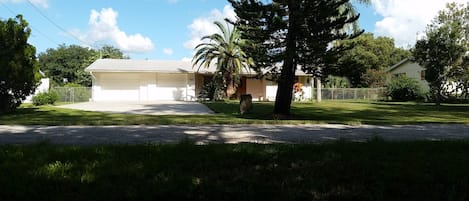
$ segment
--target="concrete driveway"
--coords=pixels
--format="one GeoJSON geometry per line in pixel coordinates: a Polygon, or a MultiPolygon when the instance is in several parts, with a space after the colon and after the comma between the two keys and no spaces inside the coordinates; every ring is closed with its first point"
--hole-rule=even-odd
{"type": "Polygon", "coordinates": [[[107,112],[114,113],[140,114],[159,115],[206,115],[213,114],[213,112],[203,104],[196,102],[170,101],[155,101],[151,102],[87,102],[65,105],[59,106],[57,107],[64,108],[75,109],[89,111],[107,112]]]}

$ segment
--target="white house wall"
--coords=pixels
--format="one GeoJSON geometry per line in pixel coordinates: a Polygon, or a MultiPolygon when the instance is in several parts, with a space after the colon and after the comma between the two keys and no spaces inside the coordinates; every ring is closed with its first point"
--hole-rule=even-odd
{"type": "Polygon", "coordinates": [[[30,103],[32,101],[32,97],[38,94],[39,93],[44,92],[48,92],[50,85],[50,79],[48,78],[42,78],[39,85],[36,89],[34,93],[26,97],[25,101],[22,102],[26,103],[30,103]]]}
{"type": "Polygon", "coordinates": [[[277,87],[278,89],[277,83],[270,81],[266,81],[266,100],[271,101],[275,100],[276,99],[277,87]]]}
{"type": "Polygon", "coordinates": [[[392,76],[400,74],[404,74],[407,76],[406,77],[415,79],[419,83],[422,88],[422,89],[427,90],[429,89],[429,86],[427,81],[423,79],[422,81],[421,76],[421,72],[425,69],[418,64],[418,63],[407,61],[399,67],[394,69],[390,71],[390,73],[392,76]]]}
{"type": "Polygon", "coordinates": [[[93,101],[146,101],[169,100],[191,100],[193,95],[195,97],[195,83],[193,74],[187,74],[148,73],[95,73],[93,75],[93,101]]]}

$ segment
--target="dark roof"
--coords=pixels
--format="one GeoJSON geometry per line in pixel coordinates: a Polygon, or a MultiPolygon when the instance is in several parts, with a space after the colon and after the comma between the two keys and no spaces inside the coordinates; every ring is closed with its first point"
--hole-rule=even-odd
{"type": "Polygon", "coordinates": [[[405,63],[411,60],[408,58],[402,60],[401,61],[394,65],[386,69],[385,72],[388,72],[393,70],[399,67],[405,63]]]}

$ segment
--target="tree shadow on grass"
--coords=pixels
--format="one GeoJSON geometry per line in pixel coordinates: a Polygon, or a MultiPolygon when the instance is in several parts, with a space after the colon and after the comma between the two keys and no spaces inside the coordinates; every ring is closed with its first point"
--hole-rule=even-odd
{"type": "MultiPolygon", "coordinates": [[[[280,120],[306,122],[332,123],[361,124],[410,124],[433,123],[468,123],[469,115],[469,105],[443,105],[438,107],[430,104],[394,103],[368,102],[359,102],[350,104],[349,102],[345,104],[352,108],[348,108],[341,106],[340,101],[331,105],[311,104],[293,104],[291,111],[292,115],[288,116],[277,116],[273,115],[273,104],[255,104],[253,111],[242,116],[238,113],[230,114],[236,118],[254,120],[280,120]]],[[[236,106],[231,106],[233,111],[236,106]]]]}
{"type": "Polygon", "coordinates": [[[103,146],[56,146],[42,143],[30,146],[18,146],[0,147],[3,174],[0,174],[1,196],[3,200],[100,200],[112,201],[117,200],[305,200],[428,200],[446,200],[449,194],[457,200],[464,200],[469,194],[466,188],[469,184],[466,168],[469,164],[469,160],[464,160],[468,154],[467,142],[430,142],[388,143],[378,141],[360,144],[343,142],[324,145],[256,145],[250,144],[197,146],[190,143],[182,143],[173,145],[103,146]]]}

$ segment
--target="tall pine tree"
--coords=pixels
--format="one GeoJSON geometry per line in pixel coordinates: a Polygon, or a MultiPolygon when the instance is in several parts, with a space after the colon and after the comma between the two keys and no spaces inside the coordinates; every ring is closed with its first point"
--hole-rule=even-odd
{"type": "Polygon", "coordinates": [[[355,37],[364,31],[352,31],[349,27],[358,20],[359,16],[355,14],[349,0],[274,0],[268,3],[258,0],[228,0],[234,8],[239,20],[236,22],[242,33],[242,37],[248,41],[244,49],[248,56],[253,58],[256,64],[253,68],[260,72],[267,72],[277,78],[278,86],[274,110],[274,114],[289,115],[292,101],[292,92],[297,66],[299,66],[303,72],[320,76],[323,69],[335,64],[336,57],[343,49],[338,41],[355,37]]]}

